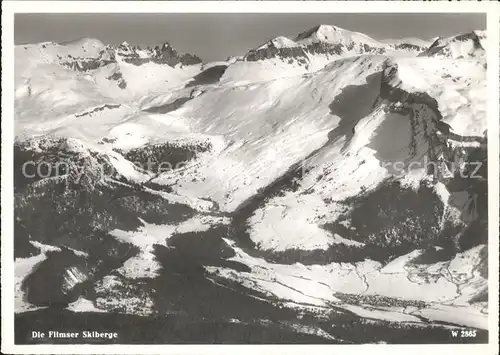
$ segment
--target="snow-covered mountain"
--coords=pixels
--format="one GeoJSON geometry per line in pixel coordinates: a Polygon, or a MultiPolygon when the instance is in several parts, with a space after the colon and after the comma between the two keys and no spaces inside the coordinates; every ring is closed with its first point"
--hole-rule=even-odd
{"type": "Polygon", "coordinates": [[[335,47],[340,47],[340,50],[349,51],[363,51],[365,52],[373,50],[378,53],[377,48],[384,48],[383,44],[375,40],[364,34],[350,31],[335,26],[323,25],[319,25],[304,32],[298,35],[295,40],[300,43],[312,49],[314,45],[321,44],[328,44],[335,47]]]}
{"type": "Polygon", "coordinates": [[[446,56],[455,58],[470,57],[484,57],[485,55],[486,39],[485,41],[486,31],[475,31],[447,38],[442,38],[438,37],[426,51],[425,56],[446,56]]]}
{"type": "Polygon", "coordinates": [[[229,71],[238,70],[242,72],[244,67],[248,72],[237,73],[245,78],[248,74],[249,80],[255,80],[261,77],[263,81],[272,77],[278,77],[315,72],[335,60],[356,55],[369,54],[379,55],[387,53],[402,56],[415,56],[425,49],[415,45],[403,43],[393,44],[385,44],[377,41],[363,34],[346,30],[335,26],[321,25],[299,34],[294,40],[282,36],[277,37],[256,48],[249,51],[244,57],[244,61],[253,63],[240,63],[241,69],[235,66],[229,71]]]}
{"type": "Polygon", "coordinates": [[[433,40],[424,40],[424,39],[409,37],[411,38],[386,39],[382,40],[381,42],[385,44],[396,45],[406,45],[415,46],[419,47],[423,49],[427,48],[435,41],[433,40]]]}
{"type": "Polygon", "coordinates": [[[214,63],[202,63],[196,55],[180,54],[169,45],[143,49],[125,43],[113,47],[88,38],[64,44],[48,43],[16,46],[15,201],[16,310],[19,322],[29,322],[54,309],[66,308],[64,322],[70,327],[80,315],[159,317],[175,327],[182,323],[192,336],[184,339],[173,338],[172,332],[155,333],[155,341],[310,342],[352,343],[367,342],[451,342],[449,328],[477,328],[479,342],[487,338],[487,249],[486,72],[484,31],[437,40],[427,48],[404,42],[381,43],[363,34],[321,24],[293,38],[277,37],[243,55],[214,63]],[[201,324],[217,325],[207,330],[201,324]]]}

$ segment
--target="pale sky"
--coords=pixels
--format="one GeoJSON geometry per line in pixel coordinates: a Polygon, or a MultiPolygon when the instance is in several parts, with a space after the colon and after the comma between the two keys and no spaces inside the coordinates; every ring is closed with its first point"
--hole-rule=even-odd
{"type": "Polygon", "coordinates": [[[134,45],[160,45],[167,41],[181,53],[189,52],[197,55],[205,61],[226,59],[229,55],[243,55],[250,49],[256,47],[277,36],[286,36],[292,39],[301,32],[320,24],[334,25],[350,30],[364,33],[376,39],[410,37],[428,39],[440,36],[449,36],[477,29],[486,29],[486,16],[482,14],[352,14],[253,14],[249,13],[227,14],[198,14],[194,13],[172,14],[151,13],[147,14],[71,14],[15,14],[15,45],[48,41],[63,42],[85,37],[96,38],[107,44],[119,44],[125,41],[134,45]]]}

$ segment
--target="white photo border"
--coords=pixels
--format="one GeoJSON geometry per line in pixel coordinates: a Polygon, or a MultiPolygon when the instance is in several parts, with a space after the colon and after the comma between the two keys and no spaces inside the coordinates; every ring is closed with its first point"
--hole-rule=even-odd
{"type": "Polygon", "coordinates": [[[255,352],[273,354],[301,354],[308,352],[323,354],[402,354],[408,355],[449,354],[498,354],[498,316],[499,204],[499,98],[499,36],[500,6],[498,2],[480,2],[358,1],[144,1],[2,1],[2,155],[1,196],[2,205],[1,218],[1,234],[2,266],[1,270],[2,306],[1,331],[2,340],[1,351],[7,354],[206,354],[251,354],[255,352]],[[19,13],[171,13],[323,13],[487,13],[488,50],[487,54],[488,102],[488,204],[489,316],[489,344],[425,345],[253,345],[50,345],[14,345],[14,280],[13,233],[14,228],[13,193],[14,91],[14,14],[19,13]]]}

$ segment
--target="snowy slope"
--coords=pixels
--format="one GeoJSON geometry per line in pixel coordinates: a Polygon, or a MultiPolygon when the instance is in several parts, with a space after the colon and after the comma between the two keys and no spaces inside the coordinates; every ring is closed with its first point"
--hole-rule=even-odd
{"type": "MultiPolygon", "coordinates": [[[[369,98],[364,111],[371,116],[352,118],[360,120],[350,125],[358,125],[349,151],[337,154],[363,160],[371,155],[367,149],[363,154],[363,146],[368,144],[378,127],[388,120],[396,119],[385,115],[380,107],[369,113],[370,106],[374,102],[381,87],[374,77],[365,90],[366,78],[380,71],[385,57],[362,57],[339,61],[312,76],[298,76],[266,82],[223,88],[208,92],[185,103],[182,108],[169,114],[179,122],[184,122],[194,131],[223,137],[230,147],[219,156],[209,160],[206,167],[197,165],[193,170],[205,177],[203,184],[190,183],[187,178],[178,182],[181,194],[192,194],[206,196],[217,201],[225,209],[233,209],[256,192],[286,172],[289,167],[334,138],[327,135],[339,126],[340,118],[331,112],[332,103],[346,86],[360,86],[359,91],[369,98]]],[[[445,92],[439,83],[448,75],[453,74],[454,66],[448,61],[425,59],[398,59],[401,86],[410,91],[426,91],[439,100],[440,108],[446,122],[460,134],[484,136],[485,124],[485,87],[480,84],[484,79],[484,68],[471,62],[463,62],[457,71],[468,73],[457,83],[451,81],[445,92]],[[421,81],[424,74],[427,79],[421,81]]],[[[350,175],[344,175],[356,186],[376,184],[375,166],[367,164],[364,168],[370,181],[358,181],[350,175]]],[[[323,166],[328,161],[333,162],[338,160],[329,153],[322,161],[315,162],[315,166],[323,166]]],[[[395,130],[408,128],[409,123],[403,121],[395,130]]],[[[339,135],[338,146],[333,151],[342,148],[344,143],[339,135]]],[[[406,158],[405,152],[394,158],[406,158]]],[[[380,167],[381,179],[386,170],[380,167]]],[[[357,96],[354,92],[350,98],[354,101],[357,96]]],[[[349,166],[343,157],[343,166],[349,166]]],[[[349,111],[350,102],[344,104],[349,111]]],[[[160,179],[170,181],[166,175],[160,179]]],[[[359,165],[353,161],[353,169],[359,165]]],[[[402,137],[402,145],[407,144],[402,137]]]]}
{"type": "Polygon", "coordinates": [[[446,56],[454,58],[483,57],[485,56],[485,50],[484,46],[486,41],[484,40],[485,32],[483,31],[475,31],[468,33],[446,38],[437,38],[424,54],[428,56],[446,56]]]}
{"type": "Polygon", "coordinates": [[[405,43],[383,43],[375,40],[364,34],[343,29],[335,26],[321,25],[312,28],[300,34],[293,40],[283,36],[277,37],[250,51],[240,60],[229,67],[222,82],[246,83],[253,81],[261,81],[314,72],[323,68],[330,63],[336,60],[348,57],[369,54],[386,54],[392,56],[412,57],[423,51],[426,47],[405,43]]]}
{"type": "Polygon", "coordinates": [[[302,44],[307,45],[320,42],[324,42],[334,44],[340,44],[347,47],[352,44],[354,45],[365,44],[375,47],[382,47],[383,45],[379,42],[362,33],[350,31],[335,26],[323,25],[318,26],[313,28],[300,34],[296,37],[295,41],[302,44]]]}
{"type": "MultiPolygon", "coordinates": [[[[62,44],[48,43],[15,46],[16,65],[15,74],[15,93],[18,121],[31,123],[52,122],[56,125],[72,120],[74,116],[91,108],[108,104],[119,105],[125,102],[131,103],[149,93],[160,92],[178,86],[200,71],[201,64],[183,66],[179,64],[173,67],[153,61],[143,63],[139,66],[129,63],[123,55],[123,45],[117,48],[106,46],[94,39],[83,39],[62,44]]],[[[138,51],[140,55],[144,57],[144,51],[138,51]]]]}

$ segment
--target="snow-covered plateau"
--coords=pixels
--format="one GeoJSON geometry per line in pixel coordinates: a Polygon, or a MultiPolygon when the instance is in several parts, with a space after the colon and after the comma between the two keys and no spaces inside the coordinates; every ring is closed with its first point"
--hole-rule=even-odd
{"type": "Polygon", "coordinates": [[[61,324],[68,328],[94,324],[113,332],[120,328],[119,342],[326,343],[419,343],[488,342],[487,159],[487,129],[486,32],[476,31],[428,42],[416,39],[379,41],[335,26],[320,25],[291,38],[278,36],[238,57],[207,64],[195,55],[179,53],[168,44],[144,49],[125,42],[116,47],[88,37],[67,43],[48,42],[15,46],[15,305],[18,342],[30,342],[28,331],[35,322],[40,330],[61,324]],[[477,329],[477,338],[461,339],[450,336],[452,329],[477,329]],[[130,329],[143,326],[154,330],[144,335],[130,329]]]}

